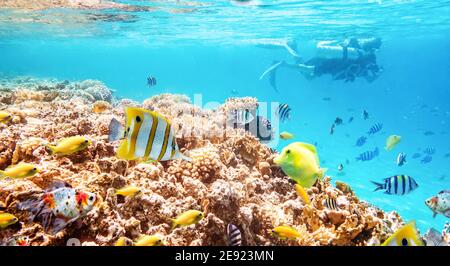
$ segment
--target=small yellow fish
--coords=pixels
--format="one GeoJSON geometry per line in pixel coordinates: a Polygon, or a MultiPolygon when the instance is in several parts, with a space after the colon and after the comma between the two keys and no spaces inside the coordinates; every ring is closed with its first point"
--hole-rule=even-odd
{"type": "Polygon", "coordinates": [[[60,156],[69,155],[86,149],[92,142],[86,138],[81,136],[73,136],[75,137],[71,137],[61,140],[56,146],[48,145],[46,146],[51,155],[55,154],[60,156]]]}
{"type": "Polygon", "coordinates": [[[120,195],[125,197],[132,196],[133,196],[141,192],[141,189],[135,186],[129,186],[119,189],[117,189],[115,193],[117,194],[115,195],[120,195]]]}
{"type": "Polygon", "coordinates": [[[295,136],[293,134],[286,131],[284,131],[280,133],[280,138],[284,140],[289,140],[294,138],[295,136]]]}
{"type": "Polygon", "coordinates": [[[401,136],[397,135],[392,135],[388,137],[386,141],[386,145],[385,149],[388,151],[390,151],[396,147],[399,142],[400,144],[401,138],[401,136]]]}
{"type": "Polygon", "coordinates": [[[141,236],[135,243],[135,246],[160,246],[164,245],[162,239],[159,237],[155,235],[147,236],[149,235],[143,235],[145,236],[141,236]]]}
{"type": "Polygon", "coordinates": [[[133,246],[134,244],[132,240],[126,237],[121,237],[116,241],[115,246],[133,246]]]}
{"type": "Polygon", "coordinates": [[[423,243],[420,239],[420,237],[417,231],[414,220],[412,221],[407,224],[399,229],[384,242],[381,246],[421,246],[425,245],[423,243]]]}
{"type": "Polygon", "coordinates": [[[303,200],[305,204],[309,205],[310,204],[310,200],[308,195],[304,188],[300,185],[299,184],[295,184],[295,189],[297,193],[298,196],[303,200]]]}
{"type": "Polygon", "coordinates": [[[18,222],[18,218],[11,214],[7,213],[0,213],[0,229],[5,229],[5,228],[18,222]]]}
{"type": "Polygon", "coordinates": [[[172,229],[174,229],[179,226],[186,226],[198,223],[204,216],[202,212],[201,211],[193,210],[189,210],[181,214],[176,218],[172,220],[173,226],[172,224],[172,229]]]}
{"type": "Polygon", "coordinates": [[[295,229],[289,226],[283,225],[284,226],[279,226],[274,228],[272,231],[272,233],[281,239],[288,239],[293,240],[299,237],[300,235],[300,233],[295,229]]]}
{"type": "Polygon", "coordinates": [[[102,113],[111,108],[111,104],[105,101],[96,101],[93,105],[93,109],[92,109],[94,113],[98,113],[96,114],[102,113]]]}
{"type": "Polygon", "coordinates": [[[27,163],[19,163],[19,164],[11,166],[10,166],[3,171],[0,170],[0,179],[3,178],[12,178],[10,179],[23,178],[30,177],[34,175],[39,172],[39,170],[35,165],[27,163]]]}
{"type": "Polygon", "coordinates": [[[0,123],[5,123],[9,122],[12,118],[12,115],[9,113],[5,111],[0,111],[0,123]]]}
{"type": "Polygon", "coordinates": [[[319,160],[315,146],[310,144],[299,142],[294,142],[283,148],[282,152],[274,159],[274,163],[281,167],[284,173],[303,187],[306,188],[310,188],[318,179],[322,179],[327,169],[320,168],[319,160]]]}

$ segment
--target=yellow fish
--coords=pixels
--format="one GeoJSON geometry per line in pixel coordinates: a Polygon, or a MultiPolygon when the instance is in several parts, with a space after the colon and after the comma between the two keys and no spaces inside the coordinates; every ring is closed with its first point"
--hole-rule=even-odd
{"type": "Polygon", "coordinates": [[[92,144],[92,142],[85,137],[79,136],[75,136],[73,137],[66,138],[58,142],[59,143],[55,146],[51,145],[46,145],[47,149],[51,155],[55,154],[59,156],[71,155],[77,152],[85,150],[88,146],[92,144]]]}
{"type": "Polygon", "coordinates": [[[162,246],[163,244],[163,242],[161,238],[155,235],[147,236],[149,235],[145,235],[143,236],[142,236],[135,242],[135,246],[162,246]]]}
{"type": "Polygon", "coordinates": [[[141,192],[141,189],[135,186],[129,186],[119,189],[117,189],[115,193],[117,194],[115,195],[120,195],[125,197],[129,196],[133,196],[141,192]]]}
{"type": "Polygon", "coordinates": [[[383,246],[422,246],[424,245],[422,241],[421,242],[420,237],[415,226],[415,222],[413,221],[402,227],[398,230],[385,241],[382,245],[383,246]]]}
{"type": "Polygon", "coordinates": [[[96,114],[102,113],[111,108],[111,106],[108,102],[104,101],[96,101],[93,105],[93,109],[92,109],[94,113],[98,113],[96,114]]]}
{"type": "Polygon", "coordinates": [[[310,188],[319,179],[323,178],[324,174],[327,169],[320,168],[318,155],[315,146],[310,144],[299,142],[294,142],[284,148],[279,156],[274,159],[274,163],[281,167],[284,173],[303,187],[306,188],[310,188]]]}
{"type": "Polygon", "coordinates": [[[386,145],[385,149],[388,151],[390,151],[396,147],[399,142],[400,144],[401,138],[401,136],[397,135],[392,135],[388,137],[386,141],[386,145]]]}
{"type": "Polygon", "coordinates": [[[5,123],[9,122],[12,118],[12,115],[9,113],[5,111],[0,111],[0,123],[5,123]]]}
{"type": "Polygon", "coordinates": [[[288,239],[293,240],[299,237],[300,235],[300,233],[295,229],[289,226],[283,225],[284,226],[279,226],[274,228],[272,231],[272,233],[281,239],[288,239]]]}
{"type": "Polygon", "coordinates": [[[295,136],[293,134],[286,131],[284,131],[280,133],[280,138],[284,140],[289,140],[294,138],[295,136]]]}
{"type": "Polygon", "coordinates": [[[126,237],[121,237],[116,241],[115,246],[133,246],[134,244],[132,240],[126,237]]]}
{"type": "Polygon", "coordinates": [[[7,213],[0,213],[0,229],[5,229],[5,228],[18,222],[18,218],[11,214],[7,213]]]}
{"type": "Polygon", "coordinates": [[[202,212],[201,211],[193,210],[189,210],[181,214],[176,218],[172,220],[172,229],[174,229],[178,227],[179,226],[186,226],[198,223],[204,216],[202,212]]]}
{"type": "Polygon", "coordinates": [[[308,195],[304,188],[300,185],[299,184],[295,184],[295,189],[297,193],[298,196],[303,200],[305,204],[309,205],[310,204],[310,200],[308,195]]]}
{"type": "Polygon", "coordinates": [[[0,179],[3,178],[12,178],[10,179],[23,178],[30,177],[34,175],[39,172],[39,170],[35,165],[27,163],[19,163],[19,164],[11,166],[10,166],[3,171],[0,170],[0,179]]]}
{"type": "Polygon", "coordinates": [[[109,127],[110,131],[109,137],[109,141],[114,141],[123,137],[116,154],[117,158],[128,160],[144,159],[144,161],[164,161],[176,159],[181,159],[189,161],[192,160],[181,153],[176,142],[175,133],[171,124],[167,119],[160,114],[156,112],[134,107],[128,107],[125,109],[126,117],[126,126],[124,130],[116,119],[112,119],[109,127]]]}

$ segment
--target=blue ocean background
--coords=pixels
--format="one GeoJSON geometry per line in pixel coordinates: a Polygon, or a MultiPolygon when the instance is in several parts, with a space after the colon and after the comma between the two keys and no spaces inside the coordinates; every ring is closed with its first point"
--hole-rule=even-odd
{"type": "MultiPolygon", "coordinates": [[[[30,12],[0,9],[0,77],[28,76],[66,80],[98,79],[116,91],[114,95],[139,101],[161,93],[181,93],[193,98],[195,94],[201,94],[203,102],[223,102],[230,97],[256,96],[259,101],[288,103],[292,109],[292,120],[280,125],[279,131],[289,131],[296,135],[295,141],[317,143],[320,158],[332,179],[348,182],[360,198],[388,211],[395,210],[406,220],[415,220],[422,234],[431,227],[441,230],[448,219],[440,214],[434,219],[424,200],[450,187],[450,140],[450,3],[446,1],[260,1],[250,6],[236,5],[229,1],[155,1],[115,1],[156,8],[151,12],[108,10],[64,10],[60,9],[30,12]],[[332,80],[330,75],[308,80],[293,69],[283,69],[278,72],[277,80],[279,92],[275,92],[267,79],[258,80],[260,76],[275,60],[293,60],[285,49],[270,47],[264,44],[294,39],[298,45],[298,52],[304,58],[313,58],[316,42],[322,40],[342,40],[350,37],[380,37],[383,43],[377,54],[377,63],[385,69],[381,76],[371,84],[359,78],[352,83],[332,80]],[[397,174],[411,175],[420,187],[408,195],[396,196],[375,192],[371,180],[376,181],[397,174]],[[383,131],[369,138],[363,147],[355,147],[356,140],[367,132],[370,127],[377,122],[383,123],[383,131]],[[380,156],[369,162],[358,162],[354,159],[361,153],[376,148],[380,148],[380,156]],[[386,138],[392,134],[402,135],[402,141],[392,152],[384,150],[386,138]],[[420,162],[427,146],[437,149],[431,162],[426,164],[420,162]],[[408,163],[402,167],[395,165],[398,152],[408,153],[408,163]],[[334,136],[329,134],[330,127],[336,117],[342,117],[344,124],[336,128],[334,136]],[[147,87],[147,76],[157,78],[157,86],[147,87]],[[370,120],[363,120],[361,114],[364,109],[370,113],[370,120]],[[336,169],[341,162],[345,166],[342,173],[336,169]],[[414,153],[421,153],[422,157],[418,159],[411,158],[414,153]],[[355,117],[352,123],[347,122],[350,117],[355,117]],[[433,135],[423,133],[431,131],[433,135]]],[[[278,151],[290,142],[279,142],[278,151]]]]}

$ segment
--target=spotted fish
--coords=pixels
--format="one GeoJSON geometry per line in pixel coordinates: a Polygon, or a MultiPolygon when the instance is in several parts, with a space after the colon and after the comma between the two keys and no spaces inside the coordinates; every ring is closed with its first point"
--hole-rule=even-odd
{"type": "Polygon", "coordinates": [[[47,192],[37,193],[26,197],[26,199],[20,202],[17,207],[20,210],[28,211],[32,213],[30,220],[40,222],[45,230],[53,234],[57,233],[73,222],[83,217],[92,210],[96,202],[97,198],[95,194],[78,189],[70,188],[72,187],[60,187],[47,192]]]}

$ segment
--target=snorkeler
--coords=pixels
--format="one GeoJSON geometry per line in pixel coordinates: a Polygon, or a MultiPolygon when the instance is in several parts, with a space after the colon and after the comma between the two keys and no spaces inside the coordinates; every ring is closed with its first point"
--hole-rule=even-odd
{"type": "Polygon", "coordinates": [[[352,38],[340,43],[333,41],[322,41],[316,44],[316,55],[312,58],[304,62],[299,62],[299,56],[294,57],[296,63],[288,63],[284,61],[280,61],[276,62],[260,76],[261,80],[265,75],[270,74],[271,85],[276,88],[274,78],[276,75],[276,71],[280,66],[296,69],[307,79],[312,79],[326,74],[330,74],[334,80],[343,80],[346,82],[353,82],[356,78],[361,77],[365,78],[369,83],[378,78],[383,69],[377,65],[375,52],[379,49],[382,43],[380,38],[376,38],[360,39],[352,38]]]}

